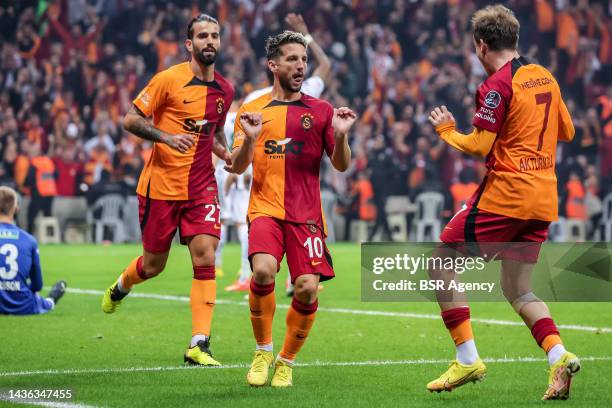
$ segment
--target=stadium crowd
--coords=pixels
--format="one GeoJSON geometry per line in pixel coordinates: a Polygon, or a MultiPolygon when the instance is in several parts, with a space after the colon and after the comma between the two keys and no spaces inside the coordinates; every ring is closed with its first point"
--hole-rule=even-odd
{"type": "MultiPolygon", "coordinates": [[[[413,198],[423,191],[438,191],[446,196],[444,216],[450,216],[475,189],[485,172],[483,161],[459,154],[442,142],[426,120],[431,107],[444,103],[450,108],[462,130],[470,130],[476,88],[486,75],[476,56],[470,32],[470,17],[476,9],[489,2],[458,0],[397,1],[389,0],[316,0],[311,2],[272,0],[164,1],[146,0],[18,0],[0,5],[0,184],[14,186],[33,199],[28,229],[38,211],[48,212],[54,196],[86,195],[90,201],[107,191],[133,194],[140,170],[151,151],[151,144],[124,131],[121,122],[134,97],[154,73],[185,59],[184,28],[193,15],[202,11],[218,17],[222,27],[222,46],[218,68],[236,87],[236,106],[251,91],[268,85],[265,69],[265,38],[285,28],[284,17],[288,12],[301,12],[313,37],[326,52],[333,65],[323,96],[335,106],[348,105],[361,116],[350,138],[354,157],[352,168],[346,175],[324,170],[323,187],[337,194],[343,215],[355,219],[374,220],[391,194],[413,198]]],[[[603,198],[612,191],[612,9],[606,1],[572,0],[518,0],[506,2],[521,22],[521,54],[546,66],[557,78],[577,128],[574,143],[560,146],[557,155],[561,215],[597,224],[603,198]]]]}

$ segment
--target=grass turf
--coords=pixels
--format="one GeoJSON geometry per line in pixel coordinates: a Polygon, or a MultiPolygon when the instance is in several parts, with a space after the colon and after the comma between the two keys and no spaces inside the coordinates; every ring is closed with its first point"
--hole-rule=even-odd
{"type": "MultiPolygon", "coordinates": [[[[191,406],[281,406],[285,404],[300,406],[388,406],[393,403],[411,406],[520,406],[542,404],[539,399],[545,388],[547,377],[546,362],[490,362],[488,377],[483,383],[465,386],[451,393],[431,394],[425,391],[425,384],[446,369],[446,362],[358,365],[324,365],[329,362],[348,362],[416,360],[451,360],[454,355],[453,344],[440,320],[391,316],[346,314],[322,310],[299,358],[300,363],[322,363],[294,369],[294,388],[285,390],[249,388],[245,380],[246,368],[182,369],[182,357],[190,337],[190,309],[187,301],[128,297],[115,315],[104,315],[100,309],[101,296],[69,292],[53,312],[45,316],[0,317],[0,390],[71,388],[75,397],[70,402],[98,406],[118,407],[191,406]],[[59,370],[48,374],[5,375],[19,371],[59,370]],[[167,369],[146,371],[117,371],[123,368],[163,367],[167,369]],[[61,370],[81,370],[70,374],[61,370]]],[[[70,288],[105,290],[140,249],[138,245],[84,246],[47,246],[40,249],[46,285],[60,278],[67,280],[70,288]]],[[[253,344],[248,309],[244,302],[244,293],[228,293],[222,289],[234,280],[240,258],[238,245],[228,245],[224,254],[225,277],[218,279],[218,304],[214,315],[212,346],[215,358],[227,365],[248,365],[252,356],[253,344]]],[[[427,303],[364,303],[360,301],[360,251],[356,244],[339,244],[331,246],[337,278],[326,284],[320,298],[320,307],[438,314],[437,305],[427,303]]],[[[477,344],[482,357],[493,358],[544,357],[525,327],[473,323],[477,344]]],[[[569,406],[606,406],[610,360],[583,361],[583,370],[573,383],[571,400],[560,403],[569,406]]],[[[159,277],[136,287],[135,292],[188,297],[192,273],[187,248],[174,246],[167,267],[159,277]]],[[[611,303],[554,303],[549,306],[557,323],[610,327],[611,303]]],[[[612,357],[612,334],[562,329],[563,339],[569,349],[584,357],[612,357]]],[[[496,303],[472,304],[472,317],[519,321],[508,304],[496,303]]],[[[274,324],[275,351],[279,350],[283,340],[286,309],[278,307],[274,324]]],[[[277,303],[289,305],[284,293],[286,270],[283,266],[277,280],[277,303]]]]}

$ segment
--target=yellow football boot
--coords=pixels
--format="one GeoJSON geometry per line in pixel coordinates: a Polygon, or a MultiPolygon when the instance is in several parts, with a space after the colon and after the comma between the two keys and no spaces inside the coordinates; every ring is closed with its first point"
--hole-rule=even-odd
{"type": "Polygon", "coordinates": [[[209,348],[209,339],[198,341],[196,346],[188,348],[184,356],[184,362],[191,365],[212,366],[221,366],[221,363],[217,361],[213,358],[212,354],[209,348]]]}
{"type": "Polygon", "coordinates": [[[266,385],[268,379],[269,371],[269,367],[271,366],[274,359],[273,353],[263,350],[256,350],[254,356],[251,366],[247,374],[247,381],[249,385],[253,386],[258,387],[266,385]]]}
{"type": "Polygon", "coordinates": [[[274,373],[271,382],[271,387],[277,387],[281,388],[286,387],[292,387],[292,367],[285,362],[280,359],[276,361],[275,366],[274,373]]]}
{"type": "Polygon", "coordinates": [[[451,363],[448,370],[437,379],[427,384],[427,389],[431,392],[452,391],[452,390],[469,382],[474,382],[483,380],[488,369],[480,358],[470,365],[463,365],[456,360],[451,363]]]}
{"type": "Polygon", "coordinates": [[[102,312],[109,314],[114,313],[117,308],[121,303],[122,299],[128,294],[120,291],[118,287],[118,281],[117,281],[108,288],[105,292],[103,296],[102,303],[102,312]]]}
{"type": "Polygon", "coordinates": [[[574,354],[566,351],[561,358],[554,364],[550,367],[548,383],[548,388],[542,398],[542,400],[555,400],[559,399],[564,400],[569,398],[570,388],[572,377],[581,369],[579,358],[574,354]]]}

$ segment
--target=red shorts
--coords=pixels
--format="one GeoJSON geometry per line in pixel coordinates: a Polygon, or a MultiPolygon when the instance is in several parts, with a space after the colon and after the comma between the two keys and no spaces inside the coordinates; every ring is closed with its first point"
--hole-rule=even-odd
{"type": "Polygon", "coordinates": [[[335,277],[331,256],[325,243],[324,235],[320,228],[315,225],[294,223],[276,219],[271,217],[257,217],[249,226],[249,260],[255,253],[266,253],[275,257],[279,267],[285,253],[287,254],[287,260],[292,284],[300,275],[311,274],[320,275],[320,281],[328,280],[335,277]]]}
{"type": "Polygon", "coordinates": [[[484,243],[480,246],[482,251],[486,248],[488,253],[495,252],[498,259],[506,259],[532,263],[537,262],[541,245],[547,238],[550,222],[539,220],[522,220],[492,213],[481,210],[474,206],[466,206],[458,211],[443,230],[440,237],[441,241],[447,244],[466,243],[484,243]],[[501,246],[489,245],[485,243],[505,243],[501,246]]]}
{"type": "Polygon", "coordinates": [[[139,207],[139,216],[141,228],[143,246],[146,251],[154,253],[161,253],[169,250],[178,226],[182,244],[186,244],[186,239],[201,234],[211,235],[220,238],[220,210],[216,196],[192,200],[177,201],[153,199],[138,195],[139,207]]]}

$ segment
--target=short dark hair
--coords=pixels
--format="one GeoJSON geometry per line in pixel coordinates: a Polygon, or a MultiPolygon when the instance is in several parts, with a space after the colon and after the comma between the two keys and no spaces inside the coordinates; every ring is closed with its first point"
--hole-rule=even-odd
{"type": "Polygon", "coordinates": [[[512,11],[500,4],[485,7],[477,11],[472,18],[473,32],[474,39],[477,43],[482,39],[489,47],[492,51],[511,50],[515,50],[518,45],[519,32],[520,26],[519,22],[512,11]]]}
{"type": "Polygon", "coordinates": [[[219,25],[219,24],[218,20],[208,14],[202,13],[192,18],[192,19],[189,23],[187,29],[187,38],[189,39],[193,39],[194,30],[192,26],[196,23],[203,22],[210,22],[219,25]]]}
{"type": "Polygon", "coordinates": [[[268,60],[277,58],[278,56],[282,55],[280,48],[281,46],[286,44],[295,43],[300,44],[307,48],[307,42],[305,37],[300,33],[286,30],[276,35],[269,37],[266,41],[266,52],[268,60]]]}

